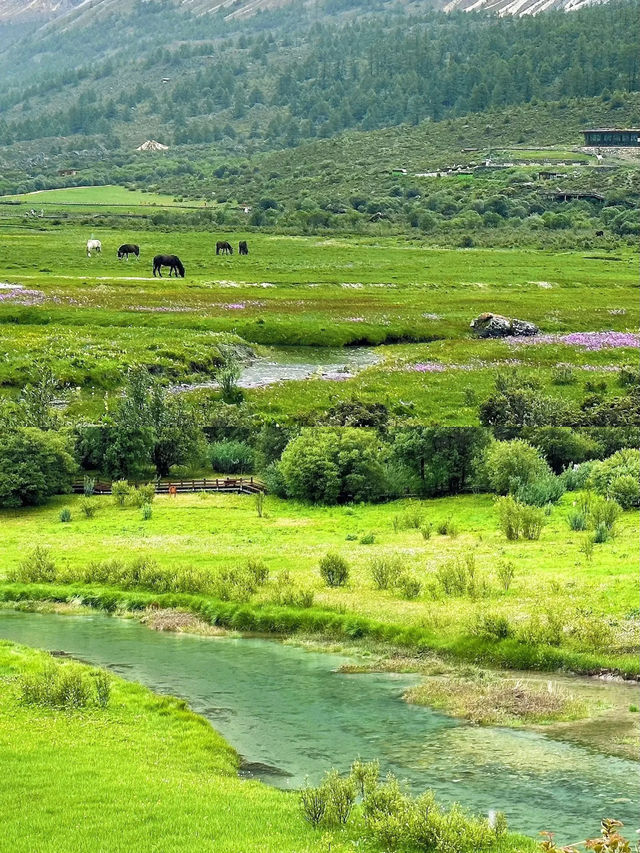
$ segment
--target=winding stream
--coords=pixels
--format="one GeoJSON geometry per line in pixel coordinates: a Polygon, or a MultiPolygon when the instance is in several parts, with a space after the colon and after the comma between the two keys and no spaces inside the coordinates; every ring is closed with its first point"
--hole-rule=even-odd
{"type": "MultiPolygon", "coordinates": [[[[379,362],[380,358],[372,348],[366,347],[273,347],[268,350],[265,356],[254,358],[242,367],[238,385],[245,389],[265,387],[279,382],[293,380],[302,380],[312,377],[336,381],[350,379],[360,370],[379,362]]],[[[174,385],[171,389],[174,393],[219,387],[215,379],[199,383],[174,385]]]]}
{"type": "Polygon", "coordinates": [[[282,788],[297,788],[307,778],[316,782],[331,765],[345,770],[354,757],[379,758],[384,772],[391,770],[417,790],[432,787],[443,802],[460,801],[465,807],[486,814],[493,808],[506,812],[511,828],[534,836],[543,829],[554,829],[560,842],[574,842],[598,832],[601,816],[622,819],[631,838],[640,826],[636,807],[640,797],[640,775],[636,763],[619,758],[606,757],[577,744],[552,740],[532,732],[466,725],[431,710],[407,705],[401,698],[403,690],[418,679],[411,675],[369,674],[346,675],[334,672],[347,658],[341,655],[311,652],[270,640],[208,637],[153,632],[134,620],[117,619],[99,613],[79,616],[0,611],[0,637],[35,647],[65,651],[91,663],[107,667],[126,678],[143,683],[157,692],[178,695],[208,719],[264,781],[282,788]]]}

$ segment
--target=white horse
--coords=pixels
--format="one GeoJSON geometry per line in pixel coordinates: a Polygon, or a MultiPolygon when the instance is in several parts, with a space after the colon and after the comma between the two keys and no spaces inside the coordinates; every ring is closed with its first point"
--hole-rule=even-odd
{"type": "Polygon", "coordinates": [[[87,257],[91,257],[91,252],[92,250],[99,254],[101,253],[101,242],[96,239],[89,239],[86,245],[87,257]]]}

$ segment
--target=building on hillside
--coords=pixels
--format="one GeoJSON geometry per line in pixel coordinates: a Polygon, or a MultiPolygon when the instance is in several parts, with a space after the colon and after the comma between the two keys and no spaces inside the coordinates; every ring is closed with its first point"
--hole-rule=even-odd
{"type": "Polygon", "coordinates": [[[584,129],[582,132],[585,138],[585,145],[589,147],[640,147],[640,129],[636,128],[627,129],[605,128],[597,128],[595,129],[584,129]]]}
{"type": "Polygon", "coordinates": [[[154,140],[147,140],[138,147],[137,146],[136,151],[141,152],[157,152],[164,151],[168,150],[168,146],[158,142],[154,140]]]}

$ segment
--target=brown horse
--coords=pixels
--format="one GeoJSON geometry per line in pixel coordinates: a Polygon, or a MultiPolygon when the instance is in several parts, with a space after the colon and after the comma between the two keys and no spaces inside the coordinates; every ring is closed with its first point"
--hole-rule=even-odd
{"type": "Polygon", "coordinates": [[[246,241],[241,241],[240,240],[238,249],[239,255],[248,255],[249,253],[248,246],[246,241]]]}
{"type": "Polygon", "coordinates": [[[216,244],[216,255],[223,254],[233,254],[233,249],[230,243],[226,241],[218,241],[216,244]]]}

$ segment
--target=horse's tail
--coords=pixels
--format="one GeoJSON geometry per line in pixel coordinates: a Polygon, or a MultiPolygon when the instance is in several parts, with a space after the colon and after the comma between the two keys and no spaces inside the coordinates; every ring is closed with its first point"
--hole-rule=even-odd
{"type": "Polygon", "coordinates": [[[177,256],[175,258],[175,265],[179,272],[182,278],[185,274],[185,267],[177,256]]]}

